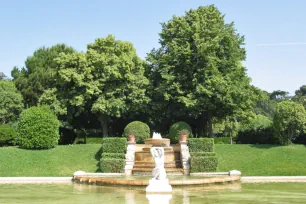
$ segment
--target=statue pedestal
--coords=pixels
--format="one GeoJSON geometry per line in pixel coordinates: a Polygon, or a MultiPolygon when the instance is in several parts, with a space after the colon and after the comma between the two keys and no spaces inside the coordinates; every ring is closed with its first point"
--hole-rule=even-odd
{"type": "Polygon", "coordinates": [[[169,186],[169,180],[167,179],[160,180],[152,179],[150,181],[149,179],[149,184],[146,188],[146,192],[149,193],[168,193],[172,192],[172,188],[170,184],[169,186]]]}

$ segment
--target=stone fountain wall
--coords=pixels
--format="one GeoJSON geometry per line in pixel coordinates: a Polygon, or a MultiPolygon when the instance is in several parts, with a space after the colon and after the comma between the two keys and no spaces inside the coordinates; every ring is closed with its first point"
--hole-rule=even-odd
{"type": "MultiPolygon", "coordinates": [[[[127,145],[126,163],[125,170],[126,175],[138,174],[139,175],[151,175],[153,169],[155,165],[150,150],[152,146],[151,144],[137,144],[128,142],[127,145]]],[[[164,147],[165,157],[165,162],[164,164],[167,174],[189,174],[190,165],[189,164],[190,160],[190,156],[188,147],[186,142],[184,143],[174,144],[168,147],[164,147]]]]}

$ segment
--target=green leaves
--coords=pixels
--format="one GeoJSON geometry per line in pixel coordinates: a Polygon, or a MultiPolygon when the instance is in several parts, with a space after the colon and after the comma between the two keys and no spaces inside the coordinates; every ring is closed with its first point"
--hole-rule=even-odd
{"type": "MultiPolygon", "coordinates": [[[[146,59],[149,60],[150,78],[154,87],[152,94],[157,95],[158,100],[162,99],[165,107],[177,106],[179,103],[184,110],[176,110],[174,114],[178,117],[186,116],[186,111],[193,114],[187,117],[197,118],[206,115],[210,112],[215,117],[235,116],[240,118],[240,113],[251,110],[257,101],[256,89],[250,85],[250,80],[246,74],[246,70],[242,65],[241,61],[245,59],[245,50],[242,46],[244,43],[244,38],[237,34],[235,29],[233,23],[228,24],[224,22],[224,17],[215,6],[205,6],[194,10],[192,9],[186,12],[184,16],[179,17],[175,16],[167,22],[162,24],[162,30],[160,34],[160,43],[161,47],[158,49],[153,49],[146,59]]],[[[155,102],[151,105],[155,106],[155,102]]]]}
{"type": "Polygon", "coordinates": [[[8,81],[0,80],[0,124],[2,123],[6,123],[16,121],[19,116],[19,115],[23,108],[22,96],[21,95],[17,90],[13,82],[12,81],[8,81]]]}
{"type": "Polygon", "coordinates": [[[292,140],[293,139],[298,136],[298,134],[306,128],[306,112],[303,106],[292,101],[282,101],[284,102],[280,102],[276,105],[276,109],[273,120],[273,127],[275,136],[278,138],[280,144],[285,145],[291,144],[292,140]]]}

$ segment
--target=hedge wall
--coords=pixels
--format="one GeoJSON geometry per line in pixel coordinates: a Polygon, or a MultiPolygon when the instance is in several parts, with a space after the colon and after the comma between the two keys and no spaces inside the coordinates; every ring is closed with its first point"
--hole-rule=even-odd
{"type": "Polygon", "coordinates": [[[124,172],[125,162],[126,142],[127,142],[126,138],[119,138],[114,137],[112,138],[103,138],[102,141],[102,151],[100,163],[100,168],[102,172],[107,173],[120,173],[124,172]]]}
{"type": "Polygon", "coordinates": [[[192,152],[214,152],[214,139],[212,138],[189,138],[188,141],[189,151],[192,152]]]}
{"type": "Polygon", "coordinates": [[[111,159],[109,158],[120,159],[125,159],[125,154],[123,153],[107,153],[105,152],[101,154],[101,158],[107,159],[105,158],[111,159]]]}
{"type": "Polygon", "coordinates": [[[101,161],[100,159],[100,168],[103,173],[123,173],[124,171],[125,163],[125,159],[109,158],[105,158],[102,157],[101,161]]]}
{"type": "Polygon", "coordinates": [[[196,172],[212,172],[217,170],[218,162],[218,158],[215,156],[191,156],[190,163],[191,167],[190,171],[191,173],[196,172]]]}
{"type": "Polygon", "coordinates": [[[126,142],[127,142],[126,138],[112,137],[114,138],[103,138],[102,141],[102,152],[111,153],[125,153],[126,149],[126,142]]]}
{"type": "Polygon", "coordinates": [[[197,157],[202,156],[200,157],[207,156],[216,156],[216,153],[214,152],[190,152],[191,157],[197,157]]]}

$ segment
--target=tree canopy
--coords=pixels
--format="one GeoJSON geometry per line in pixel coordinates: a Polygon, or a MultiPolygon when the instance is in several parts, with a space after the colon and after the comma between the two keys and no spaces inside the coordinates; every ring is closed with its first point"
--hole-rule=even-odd
{"type": "Polygon", "coordinates": [[[23,103],[21,94],[17,90],[13,82],[11,81],[0,80],[0,124],[16,121],[19,115],[23,108],[23,103]]]}
{"type": "Polygon", "coordinates": [[[223,117],[227,115],[240,114],[252,108],[256,101],[256,95],[258,90],[250,85],[250,79],[246,74],[246,70],[242,65],[241,61],[245,60],[246,56],[244,46],[244,37],[239,35],[236,31],[233,23],[227,24],[224,20],[224,16],[216,7],[212,5],[189,10],[184,16],[175,16],[167,22],[162,24],[162,30],[160,34],[160,48],[152,50],[147,57],[149,64],[150,76],[154,89],[155,100],[152,105],[157,101],[163,101],[155,106],[162,106],[169,110],[177,115],[188,115],[201,120],[200,126],[204,126],[205,121],[208,121],[208,129],[211,133],[212,121],[212,117],[223,117]]]}
{"type": "Polygon", "coordinates": [[[69,114],[78,115],[91,112],[95,114],[100,121],[102,126],[104,136],[108,136],[108,123],[113,116],[114,118],[123,117],[129,113],[134,113],[139,111],[145,109],[149,99],[146,95],[146,87],[149,85],[148,80],[144,75],[144,68],[145,62],[138,57],[135,49],[131,43],[117,40],[111,34],[105,38],[97,38],[94,43],[88,45],[86,54],[78,52],[65,54],[65,53],[60,54],[56,61],[59,65],[57,75],[58,85],[56,90],[48,90],[40,102],[47,104],[46,100],[53,104],[58,104],[57,101],[64,105],[61,107],[68,107],[69,114]],[[56,97],[52,96],[54,93],[56,97]]]}
{"type": "Polygon", "coordinates": [[[306,129],[306,112],[303,106],[292,101],[284,101],[282,102],[281,102],[276,105],[276,109],[273,121],[274,134],[278,139],[280,144],[285,145],[291,144],[293,139],[295,139],[302,131],[306,129]]]}
{"type": "Polygon", "coordinates": [[[73,53],[74,49],[64,44],[58,44],[48,48],[46,47],[42,47],[36,50],[33,54],[33,56],[28,57],[25,62],[25,66],[20,69],[15,66],[11,73],[16,86],[23,96],[25,104],[28,106],[33,106],[37,105],[39,98],[43,93],[45,89],[53,88],[55,83],[55,76],[57,68],[57,64],[55,60],[59,55],[61,53],[73,53]]]}

